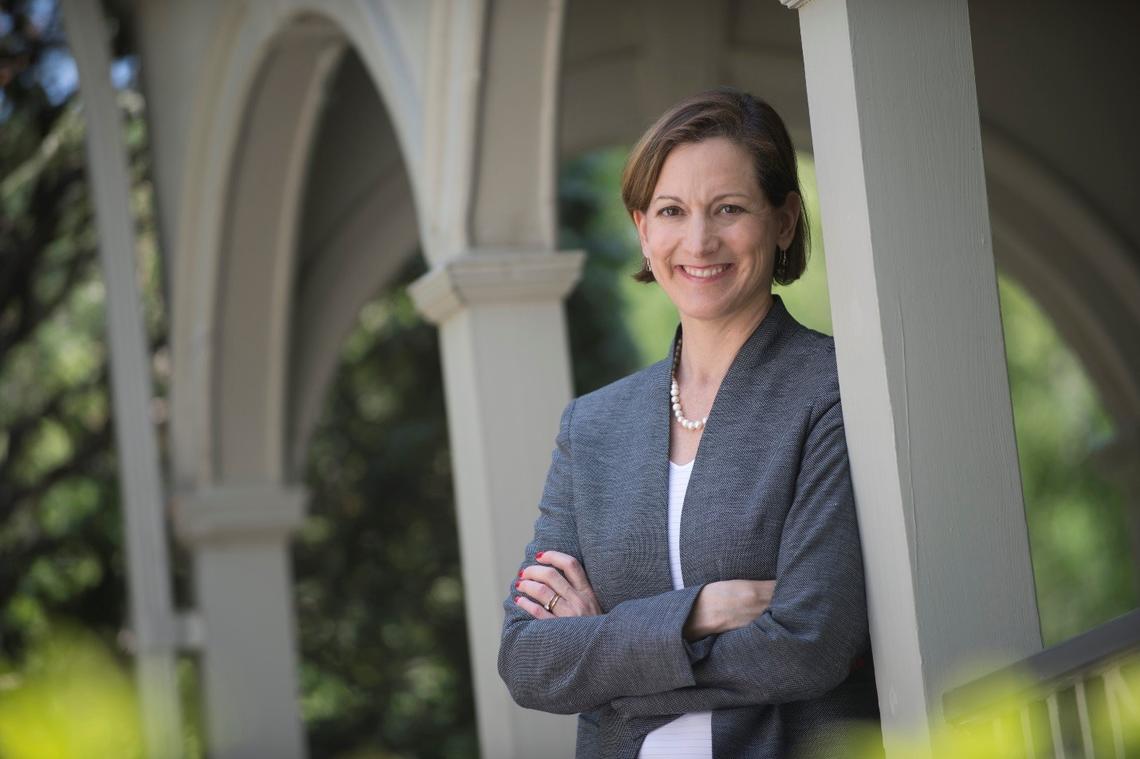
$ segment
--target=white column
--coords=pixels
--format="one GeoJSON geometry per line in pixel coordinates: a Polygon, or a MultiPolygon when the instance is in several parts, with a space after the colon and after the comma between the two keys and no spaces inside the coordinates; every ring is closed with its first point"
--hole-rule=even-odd
{"type": "Polygon", "coordinates": [[[288,546],[289,535],[302,524],[307,495],[303,488],[253,484],[218,487],[181,494],[174,500],[177,536],[193,550],[195,587],[203,633],[201,678],[209,754],[219,759],[302,758],[307,750],[299,710],[292,585],[288,546]]]}
{"type": "Polygon", "coordinates": [[[579,276],[582,254],[556,253],[557,108],[563,0],[490,0],[482,3],[440,3],[435,47],[425,105],[429,152],[425,158],[429,203],[423,209],[429,221],[423,247],[433,269],[409,289],[421,313],[439,326],[481,755],[498,759],[574,756],[575,718],[524,710],[513,703],[496,670],[504,598],[530,536],[561,413],[572,394],[562,301],[579,276]]]}
{"type": "Polygon", "coordinates": [[[1014,436],[987,207],[966,0],[784,0],[799,11],[844,414],[865,555],[872,636],[888,753],[895,753],[905,730],[922,734],[940,724],[942,693],[982,667],[1001,665],[1038,651],[1040,637],[1014,436]]]}
{"type": "Polygon", "coordinates": [[[439,326],[458,519],[466,611],[482,756],[487,757],[573,757],[576,724],[574,718],[524,710],[513,703],[496,670],[503,615],[502,604],[531,534],[561,412],[572,395],[562,300],[577,280],[583,259],[582,253],[480,250],[467,253],[427,273],[410,290],[419,310],[439,326]]]}
{"type": "Polygon", "coordinates": [[[178,624],[173,610],[162,482],[157,445],[150,415],[151,398],[150,360],[136,284],[134,220],[130,205],[132,188],[118,102],[109,77],[110,64],[107,29],[98,3],[65,0],[63,7],[69,42],[81,79],[81,96],[85,112],[89,185],[99,233],[99,251],[106,288],[107,331],[112,364],[111,383],[119,471],[122,493],[131,627],[135,638],[135,667],[146,755],[165,758],[181,756],[181,720],[174,650],[178,642],[178,624]]]}

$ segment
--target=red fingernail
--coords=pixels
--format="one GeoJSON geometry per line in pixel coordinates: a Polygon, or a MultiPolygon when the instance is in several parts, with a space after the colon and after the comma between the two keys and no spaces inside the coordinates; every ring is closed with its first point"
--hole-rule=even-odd
{"type": "Polygon", "coordinates": [[[520,570],[518,575],[521,579],[523,576],[523,574],[524,570],[520,570]]]}
{"type": "Polygon", "coordinates": [[[536,553],[536,559],[540,559],[544,555],[545,551],[540,551],[536,553]]]}
{"type": "Polygon", "coordinates": [[[521,586],[521,580],[515,582],[515,587],[518,588],[521,586]]]}
{"type": "Polygon", "coordinates": [[[520,602],[521,598],[522,597],[515,597],[514,600],[516,604],[520,602]]]}

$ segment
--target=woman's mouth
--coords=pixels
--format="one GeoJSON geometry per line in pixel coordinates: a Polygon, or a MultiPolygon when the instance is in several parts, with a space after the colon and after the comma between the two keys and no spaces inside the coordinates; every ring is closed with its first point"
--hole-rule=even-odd
{"type": "Polygon", "coordinates": [[[700,266],[691,266],[681,265],[677,267],[685,274],[693,278],[703,280],[708,280],[716,277],[722,274],[730,268],[732,264],[716,264],[718,265],[700,266]]]}

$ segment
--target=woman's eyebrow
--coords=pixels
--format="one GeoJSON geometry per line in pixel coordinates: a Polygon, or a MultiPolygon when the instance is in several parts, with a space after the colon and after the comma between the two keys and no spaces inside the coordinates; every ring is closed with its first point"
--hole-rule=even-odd
{"type": "MultiPolygon", "coordinates": [[[[736,197],[747,199],[751,197],[747,192],[733,192],[721,193],[712,198],[712,202],[716,202],[727,198],[736,197]]],[[[684,202],[678,197],[670,195],[658,195],[652,200],[655,202],[665,200],[680,203],[684,202]]]]}

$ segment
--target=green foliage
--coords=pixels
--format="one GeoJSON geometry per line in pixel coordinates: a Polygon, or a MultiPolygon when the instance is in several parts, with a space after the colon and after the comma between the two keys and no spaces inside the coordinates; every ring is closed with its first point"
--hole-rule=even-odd
{"type": "MultiPolygon", "coordinates": [[[[560,248],[585,251],[587,255],[580,283],[567,300],[566,311],[576,394],[584,394],[626,375],[645,363],[627,328],[625,297],[632,281],[627,275],[637,271],[636,242],[628,233],[629,224],[620,201],[614,204],[617,184],[614,177],[619,175],[624,154],[610,150],[587,155],[564,166],[559,182],[560,248]]],[[[667,351],[667,338],[661,350],[663,356],[667,351]]],[[[673,326],[667,326],[670,338],[673,326]]]]}
{"type": "Polygon", "coordinates": [[[41,639],[29,650],[23,668],[6,670],[0,679],[0,754],[11,759],[101,759],[108,756],[129,759],[143,756],[142,736],[137,699],[133,685],[122,668],[97,637],[73,629],[58,629],[52,635],[41,639]]]}
{"type": "Polygon", "coordinates": [[[792,285],[785,286],[775,285],[773,290],[780,295],[791,314],[804,325],[827,334],[832,334],[832,328],[826,270],[826,259],[824,250],[814,160],[810,154],[798,153],[797,160],[804,207],[809,222],[811,247],[809,251],[808,266],[803,275],[792,285]]]}
{"type": "Polygon", "coordinates": [[[302,659],[303,708],[313,755],[467,757],[477,753],[449,452],[436,329],[419,319],[404,287],[424,270],[419,257],[401,273],[396,284],[363,308],[357,324],[342,347],[340,367],[328,394],[323,416],[311,439],[305,479],[311,492],[310,515],[297,540],[295,552],[296,597],[302,659]]]}
{"type": "Polygon", "coordinates": [[[1016,433],[1042,633],[1046,645],[1056,644],[1137,607],[1137,589],[1133,586],[1134,562],[1128,541],[1129,528],[1124,497],[1119,487],[1102,475],[1093,461],[1095,450],[1113,437],[1111,422],[1083,368],[1039,307],[1011,279],[1000,279],[1000,293],[1016,433]]]}
{"type": "MultiPolygon", "coordinates": [[[[125,601],[115,456],[112,446],[104,339],[103,290],[96,259],[95,234],[85,178],[83,115],[72,99],[54,103],[42,87],[43,75],[37,64],[63,48],[57,22],[50,16],[43,29],[31,24],[28,2],[8,2],[0,10],[10,22],[0,44],[4,107],[0,127],[0,375],[0,549],[6,558],[0,565],[0,651],[15,662],[52,631],[51,619],[76,618],[112,645],[124,620],[125,601]]],[[[145,168],[145,135],[139,127],[129,147],[136,167],[145,168]]],[[[154,269],[153,239],[146,225],[141,228],[140,258],[154,269]]],[[[123,96],[124,118],[141,125],[141,105],[137,97],[123,96]]],[[[161,341],[157,319],[154,341],[161,341]]]]}

